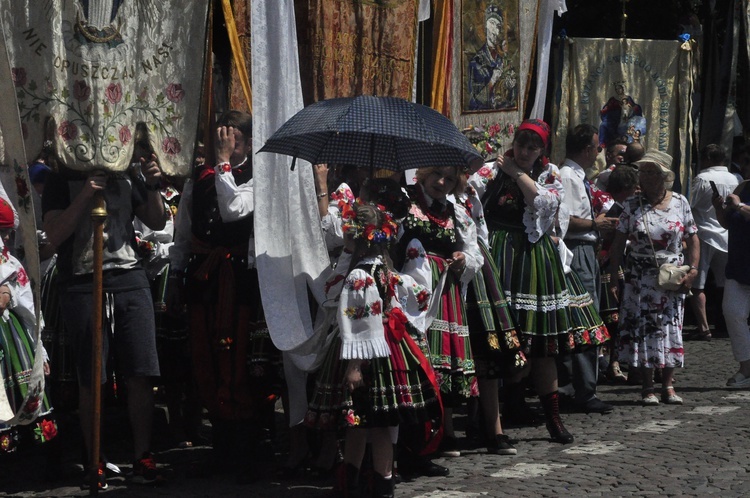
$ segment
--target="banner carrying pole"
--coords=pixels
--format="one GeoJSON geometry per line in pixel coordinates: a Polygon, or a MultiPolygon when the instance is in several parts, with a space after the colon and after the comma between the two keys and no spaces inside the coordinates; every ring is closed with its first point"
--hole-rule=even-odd
{"type": "Polygon", "coordinates": [[[90,465],[90,496],[98,495],[100,448],[101,399],[102,343],[103,301],[103,228],[107,215],[106,205],[102,192],[97,192],[94,197],[94,206],[91,211],[91,216],[93,228],[93,256],[92,325],[91,401],[91,432],[90,465]]]}

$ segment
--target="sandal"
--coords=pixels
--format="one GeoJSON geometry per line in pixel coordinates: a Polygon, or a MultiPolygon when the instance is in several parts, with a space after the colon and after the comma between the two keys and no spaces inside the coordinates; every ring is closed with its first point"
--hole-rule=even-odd
{"type": "Polygon", "coordinates": [[[669,404],[674,404],[681,405],[683,404],[683,400],[680,396],[676,395],[674,388],[672,386],[663,388],[662,395],[662,402],[669,404]]]}
{"type": "Polygon", "coordinates": [[[642,391],[642,396],[641,403],[645,406],[654,406],[659,404],[659,399],[654,393],[653,387],[642,391]]]}
{"type": "Polygon", "coordinates": [[[619,364],[615,363],[610,363],[610,366],[607,372],[607,379],[612,383],[617,384],[622,383],[626,383],[628,379],[620,369],[619,364]]]}

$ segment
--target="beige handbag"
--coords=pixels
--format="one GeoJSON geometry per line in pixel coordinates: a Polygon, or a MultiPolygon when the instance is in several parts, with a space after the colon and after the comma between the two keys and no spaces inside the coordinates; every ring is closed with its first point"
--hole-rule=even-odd
{"type": "Polygon", "coordinates": [[[677,265],[670,263],[659,264],[658,258],[650,235],[649,224],[646,213],[641,202],[641,207],[646,227],[646,231],[652,250],[656,267],[659,269],[657,284],[660,289],[670,291],[676,291],[680,289],[682,279],[690,272],[690,265],[677,265]]]}
{"type": "Polygon", "coordinates": [[[666,263],[659,266],[658,283],[659,288],[663,290],[674,291],[678,290],[681,286],[681,282],[690,270],[689,265],[682,265],[680,266],[668,263],[666,263]]]}

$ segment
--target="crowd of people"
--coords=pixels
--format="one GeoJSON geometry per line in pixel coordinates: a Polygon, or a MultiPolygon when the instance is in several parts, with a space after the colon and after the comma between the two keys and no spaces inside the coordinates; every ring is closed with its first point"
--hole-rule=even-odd
{"type": "MultiPolygon", "coordinates": [[[[163,176],[143,126],[138,128],[132,168],[123,174],[79,173],[49,157],[29,170],[39,177],[45,254],[57,253],[45,274],[44,312],[49,325],[71,345],[84,447],[91,450],[92,223],[88,214],[95,196],[103,195],[107,208],[103,262],[104,345],[102,386],[115,375],[124,394],[132,431],[134,483],[157,484],[164,481],[151,451],[155,385],[166,399],[175,444],[185,448],[197,442],[202,409],[210,422],[214,457],[203,467],[209,471],[231,471],[252,480],[263,476],[258,461],[270,461],[277,399],[283,400],[291,442],[288,459],[277,472],[284,479],[304,473],[335,476],[341,496],[393,496],[399,473],[446,476],[451,468],[433,463],[433,456],[460,457],[464,443],[457,437],[453,414],[465,407],[468,417],[467,433],[496,455],[518,454],[507,427],[544,424],[552,442],[569,445],[576,438],[564,426],[561,408],[606,415],[615,409],[595,395],[599,378],[642,385],[642,405],[683,404],[673,385],[674,369],[684,366],[683,321],[686,298],[691,301],[698,323],[697,339],[710,339],[704,288],[710,271],[717,285],[727,287],[722,304],[738,370],[726,385],[750,387],[750,267],[742,252],[750,240],[750,188],[729,171],[726,150],[718,145],[705,146],[689,200],[673,190],[672,158],[663,152],[617,141],[606,147],[607,166],[594,181],[590,173],[602,151],[597,128],[582,123],[567,134],[565,160],[559,168],[548,160],[551,130],[542,120],[526,120],[516,129],[511,148],[473,172],[458,166],[422,167],[408,183],[399,172],[322,164],[312,166],[321,231],[331,258],[325,301],[316,308],[316,327],[325,330],[314,364],[304,375],[290,375],[265,323],[253,238],[252,119],[246,112],[228,111],[217,121],[211,165],[200,153],[191,177],[184,183],[163,176]],[[539,397],[541,412],[526,404],[529,391],[539,397]]],[[[9,253],[13,246],[5,237],[0,266],[0,362],[10,399],[18,411],[30,386],[24,383],[33,363],[33,304],[21,264],[9,253]]],[[[41,396],[35,435],[41,440],[53,440],[57,428],[49,401],[41,396]]],[[[0,426],[0,451],[12,451],[24,438],[16,426],[0,426]]],[[[0,199],[0,229],[4,235],[16,226],[11,205],[0,199]]],[[[103,459],[94,475],[99,489],[106,489],[107,466],[103,459]]],[[[734,158],[749,163],[746,149],[736,147],[734,158]]]]}

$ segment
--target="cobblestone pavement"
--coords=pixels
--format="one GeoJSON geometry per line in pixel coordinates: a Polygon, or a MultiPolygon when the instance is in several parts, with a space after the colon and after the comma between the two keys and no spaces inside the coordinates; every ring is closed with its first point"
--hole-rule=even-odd
{"type": "MultiPolygon", "coordinates": [[[[600,385],[599,396],[617,408],[609,415],[571,413],[564,415],[564,422],[577,439],[574,444],[565,446],[548,442],[544,426],[507,430],[508,434],[517,440],[518,456],[489,456],[483,448],[466,450],[462,457],[436,460],[450,467],[451,475],[445,478],[420,478],[399,484],[396,491],[399,497],[431,497],[470,498],[486,496],[641,496],[645,495],[702,496],[713,494],[724,496],[747,496],[750,492],[750,476],[746,473],[750,462],[750,390],[732,390],[725,387],[726,379],[735,372],[736,365],[731,355],[729,339],[716,337],[712,342],[686,342],[687,368],[677,371],[676,391],[686,400],[684,406],[666,405],[644,407],[639,405],[640,394],[638,386],[600,385]]],[[[194,465],[211,454],[206,446],[189,449],[159,451],[156,459],[168,474],[168,484],[157,488],[137,486],[124,479],[109,479],[110,489],[100,494],[108,496],[196,496],[311,497],[324,496],[330,492],[332,482],[301,479],[282,483],[272,478],[244,485],[229,477],[192,478],[194,465]]],[[[40,457],[33,452],[19,458],[0,460],[0,496],[79,496],[87,494],[79,488],[81,474],[69,473],[66,479],[47,484],[37,477],[40,457]]]]}

